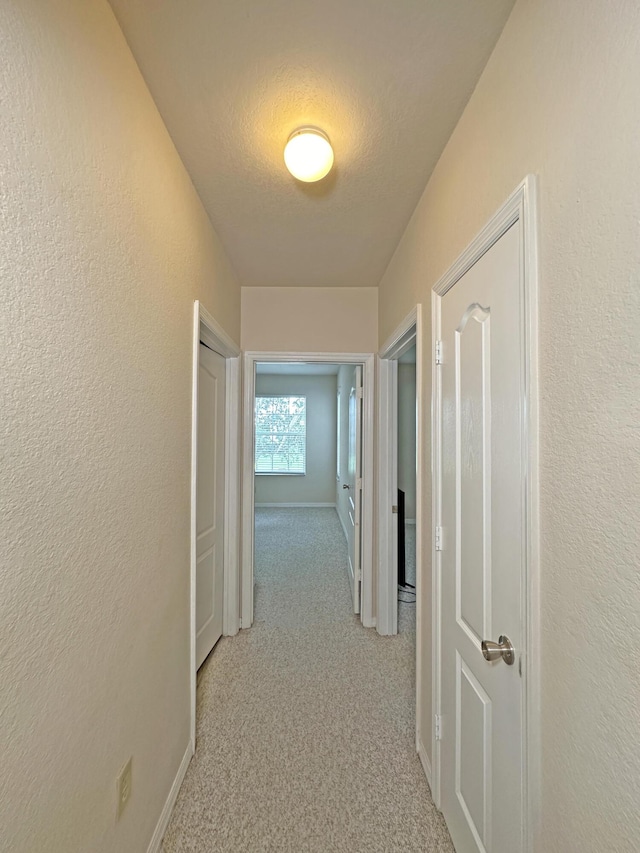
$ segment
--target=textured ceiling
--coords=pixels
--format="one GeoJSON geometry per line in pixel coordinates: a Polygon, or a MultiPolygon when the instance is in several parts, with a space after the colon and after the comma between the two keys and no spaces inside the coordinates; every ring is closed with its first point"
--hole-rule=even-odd
{"type": "Polygon", "coordinates": [[[515,0],[189,0],[110,0],[116,14],[164,120],[243,286],[377,286],[432,170],[467,101],[501,31],[515,0]],[[299,183],[283,167],[283,149],[290,132],[307,123],[324,129],[333,143],[337,165],[327,178],[312,186],[299,183]]]}

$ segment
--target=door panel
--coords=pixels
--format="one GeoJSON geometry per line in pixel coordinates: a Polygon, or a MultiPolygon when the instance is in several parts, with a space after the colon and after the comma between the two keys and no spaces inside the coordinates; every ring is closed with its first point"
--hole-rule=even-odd
{"type": "Polygon", "coordinates": [[[362,486],[361,482],[362,436],[362,368],[358,365],[355,369],[354,385],[351,389],[349,399],[349,445],[348,468],[348,498],[349,514],[348,537],[349,569],[349,578],[352,591],[354,613],[360,613],[361,605],[361,520],[362,486]]]}
{"type": "Polygon", "coordinates": [[[442,518],[445,546],[441,556],[442,580],[442,808],[458,853],[519,853],[522,849],[522,680],[519,673],[519,653],[522,649],[521,592],[524,545],[524,461],[521,425],[524,417],[523,344],[521,333],[520,235],[516,224],[441,298],[441,337],[443,342],[442,389],[442,518]],[[507,635],[517,650],[515,665],[509,666],[502,659],[487,663],[479,646],[483,639],[498,641],[499,635],[507,635]]]}
{"type": "Polygon", "coordinates": [[[198,449],[196,495],[196,666],[200,666],[222,634],[224,557],[223,543],[224,525],[225,405],[225,383],[226,363],[223,357],[200,344],[198,383],[198,449]]]}

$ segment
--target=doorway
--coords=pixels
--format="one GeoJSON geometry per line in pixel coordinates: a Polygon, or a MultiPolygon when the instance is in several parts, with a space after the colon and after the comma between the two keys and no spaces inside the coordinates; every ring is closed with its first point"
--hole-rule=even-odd
{"type": "Polygon", "coordinates": [[[190,636],[191,747],[195,752],[195,739],[197,670],[222,634],[233,635],[239,631],[239,536],[240,508],[239,495],[240,473],[240,349],[198,300],[194,302],[192,365],[191,503],[190,636]]]}
{"type": "Polygon", "coordinates": [[[377,508],[378,538],[377,586],[378,590],[378,632],[384,635],[395,635],[398,631],[398,591],[399,563],[409,555],[415,566],[415,590],[405,584],[402,598],[406,601],[416,593],[416,620],[420,619],[420,578],[422,562],[423,520],[421,511],[422,469],[421,461],[423,428],[422,423],[422,308],[418,304],[397,328],[380,350],[378,362],[379,391],[378,408],[378,504],[377,508]],[[402,547],[403,534],[407,533],[407,520],[415,523],[402,547]],[[404,497],[404,521],[400,530],[399,522],[404,497]],[[413,546],[409,552],[407,541],[413,546]]]}
{"type": "Polygon", "coordinates": [[[305,354],[246,353],[245,357],[243,467],[243,554],[241,611],[242,627],[250,627],[253,617],[256,506],[330,506],[336,509],[349,543],[351,588],[354,612],[359,612],[363,625],[370,628],[374,624],[372,579],[373,473],[373,356],[369,354],[305,354]],[[348,407],[350,397],[342,390],[338,396],[339,373],[349,370],[360,377],[360,388],[353,386],[353,431],[337,415],[348,407]],[[353,463],[351,481],[346,473],[341,481],[340,465],[348,465],[351,456],[353,463]],[[343,501],[352,495],[353,504],[351,515],[341,512],[343,501]],[[322,390],[325,401],[323,414],[316,406],[322,390]],[[361,445],[349,453],[349,435],[361,445]],[[300,436],[303,415],[308,435],[300,436]],[[269,419],[277,415],[278,424],[268,428],[269,419]],[[330,399],[321,387],[330,384],[330,399]]]}

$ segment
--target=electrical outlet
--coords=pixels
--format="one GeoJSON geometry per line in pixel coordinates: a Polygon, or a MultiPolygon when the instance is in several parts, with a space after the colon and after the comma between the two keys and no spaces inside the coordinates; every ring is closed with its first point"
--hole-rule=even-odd
{"type": "Polygon", "coordinates": [[[117,809],[116,820],[119,820],[131,796],[132,788],[132,757],[130,757],[126,764],[122,769],[118,776],[116,781],[117,795],[117,809]]]}

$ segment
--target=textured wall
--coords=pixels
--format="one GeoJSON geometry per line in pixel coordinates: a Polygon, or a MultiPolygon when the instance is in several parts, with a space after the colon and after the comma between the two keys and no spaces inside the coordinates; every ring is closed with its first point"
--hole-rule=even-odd
{"type": "Polygon", "coordinates": [[[378,320],[378,288],[298,288],[242,287],[242,323],[241,342],[243,350],[274,352],[372,352],[377,350],[378,320]]]}
{"type": "Polygon", "coordinates": [[[415,520],[416,516],[416,367],[412,364],[398,364],[398,488],[405,492],[405,518],[415,520]]]}
{"type": "MultiPolygon", "coordinates": [[[[637,497],[640,492],[638,456],[638,325],[640,318],[640,159],[638,155],[640,52],[640,7],[635,0],[519,0],[487,67],[429,183],[380,287],[381,342],[417,301],[429,306],[429,289],[528,172],[539,175],[542,594],[542,837],[537,850],[547,853],[639,850],[640,846],[640,679],[640,590],[637,497]],[[617,655],[616,638],[624,638],[617,655]]],[[[429,518],[429,494],[423,506],[429,518]]]]}
{"type": "Polygon", "coordinates": [[[135,853],[146,849],[189,739],[189,498],[192,299],[200,297],[230,334],[239,338],[239,291],[207,218],[153,104],[108,4],[99,0],[21,0],[0,7],[0,138],[2,239],[0,243],[1,430],[0,653],[0,803],[1,849],[18,853],[135,853]],[[133,758],[133,795],[117,826],[115,777],[130,754],[133,758]]]}
{"type": "Polygon", "coordinates": [[[336,478],[336,376],[290,376],[258,374],[256,378],[256,395],[306,395],[307,413],[306,476],[255,475],[255,503],[334,503],[336,478]]]}

